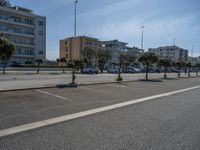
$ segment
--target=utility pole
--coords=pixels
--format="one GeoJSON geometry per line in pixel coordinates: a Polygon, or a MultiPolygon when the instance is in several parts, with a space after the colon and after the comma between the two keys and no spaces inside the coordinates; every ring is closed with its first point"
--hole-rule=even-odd
{"type": "Polygon", "coordinates": [[[75,4],[74,17],[74,37],[76,37],[76,23],[77,21],[76,22],[77,17],[75,16],[77,16],[77,12],[76,12],[78,0],[75,0],[75,4]]]}
{"type": "MultiPolygon", "coordinates": [[[[74,59],[76,59],[76,32],[77,18],[77,6],[78,0],[75,0],[74,3],[74,43],[73,41],[74,45],[74,59]]],[[[73,57],[72,56],[72,58],[73,58],[73,57]]]]}
{"type": "Polygon", "coordinates": [[[144,32],[144,26],[142,26],[142,30],[141,43],[141,49],[143,52],[143,44],[144,32]]]}

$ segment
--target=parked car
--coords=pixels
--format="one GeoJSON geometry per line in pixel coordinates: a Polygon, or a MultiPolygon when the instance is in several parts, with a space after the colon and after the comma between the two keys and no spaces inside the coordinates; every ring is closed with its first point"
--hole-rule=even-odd
{"type": "Polygon", "coordinates": [[[95,67],[87,67],[83,68],[81,72],[87,74],[98,74],[99,73],[99,69],[95,67]]]}
{"type": "Polygon", "coordinates": [[[141,70],[134,67],[130,66],[127,67],[123,68],[123,73],[139,73],[140,71],[141,70]]]}
{"type": "Polygon", "coordinates": [[[119,67],[115,66],[115,67],[108,68],[107,71],[109,73],[118,73],[119,71],[119,67]]]}

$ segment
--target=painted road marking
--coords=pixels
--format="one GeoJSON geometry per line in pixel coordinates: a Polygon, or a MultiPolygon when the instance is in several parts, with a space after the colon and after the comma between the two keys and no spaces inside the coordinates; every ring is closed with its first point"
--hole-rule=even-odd
{"type": "Polygon", "coordinates": [[[44,91],[40,90],[36,90],[37,92],[48,95],[53,96],[57,98],[69,101],[73,101],[71,99],[64,97],[54,94],[44,91]]]}
{"type": "Polygon", "coordinates": [[[176,91],[174,91],[162,94],[152,96],[138,99],[120,103],[107,106],[90,110],[85,111],[68,115],[58,117],[41,121],[23,125],[10,128],[2,130],[0,130],[0,137],[2,137],[19,133],[35,129],[51,125],[79,118],[95,114],[107,111],[112,110],[123,107],[139,103],[147,101],[164,97],[169,96],[180,93],[193,90],[198,89],[200,88],[200,86],[196,86],[194,87],[188,88],[176,91]]]}

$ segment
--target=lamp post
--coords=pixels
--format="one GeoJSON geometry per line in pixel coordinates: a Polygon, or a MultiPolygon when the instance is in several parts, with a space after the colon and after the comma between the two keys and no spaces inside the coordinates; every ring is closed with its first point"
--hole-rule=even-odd
{"type": "Polygon", "coordinates": [[[74,15],[74,37],[76,37],[76,17],[77,19],[76,15],[76,11],[78,0],[75,0],[75,8],[74,12],[75,10],[74,15]]]}
{"type": "Polygon", "coordinates": [[[74,58],[72,55],[72,59],[76,59],[76,31],[77,17],[77,6],[78,0],[75,0],[74,3],[74,42],[73,40],[74,46],[74,54],[73,52],[74,56],[74,58]]]}
{"type": "Polygon", "coordinates": [[[142,30],[141,43],[141,49],[143,52],[143,43],[144,31],[144,26],[142,26],[142,30]]]}
{"type": "MultiPolygon", "coordinates": [[[[144,31],[144,26],[142,26],[142,30],[141,43],[141,53],[142,55],[144,51],[143,48],[143,43],[144,31]]],[[[140,67],[142,70],[143,66],[142,62],[141,61],[140,67]]]]}

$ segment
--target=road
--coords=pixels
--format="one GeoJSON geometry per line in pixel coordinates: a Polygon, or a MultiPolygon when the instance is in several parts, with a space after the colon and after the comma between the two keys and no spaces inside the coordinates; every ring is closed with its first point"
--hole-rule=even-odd
{"type": "Polygon", "coordinates": [[[22,125],[32,123],[43,120],[76,113],[103,107],[135,100],[156,95],[180,90],[198,86],[198,88],[193,89],[163,96],[146,101],[96,113],[51,125],[40,128],[37,128],[16,134],[0,138],[0,144],[1,150],[27,150],[31,149],[42,150],[46,149],[51,150],[103,150],[128,150],[137,149],[144,150],[148,149],[157,150],[180,150],[184,149],[191,150],[200,150],[200,89],[199,87],[200,83],[199,78],[191,78],[193,79],[170,80],[166,80],[162,82],[133,82],[122,84],[116,84],[96,85],[84,86],[73,89],[59,89],[55,88],[51,89],[35,90],[0,93],[0,111],[1,117],[0,124],[1,131],[22,125]]]}

